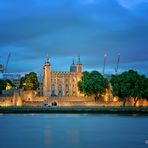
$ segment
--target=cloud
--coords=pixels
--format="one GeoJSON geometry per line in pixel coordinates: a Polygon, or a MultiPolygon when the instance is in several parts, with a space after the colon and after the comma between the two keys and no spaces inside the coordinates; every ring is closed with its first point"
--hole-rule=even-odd
{"type": "MultiPolygon", "coordinates": [[[[85,69],[102,69],[103,57],[104,53],[108,53],[107,68],[114,69],[117,54],[121,52],[121,64],[123,69],[129,69],[124,65],[134,63],[145,62],[148,58],[147,42],[148,34],[148,15],[144,12],[148,9],[148,5],[144,2],[139,1],[132,4],[128,1],[127,1],[126,5],[135,5],[133,10],[129,11],[123,7],[124,3],[120,0],[97,0],[94,1],[82,0],[71,1],[67,0],[22,0],[20,3],[20,0],[1,0],[0,5],[0,55],[6,54],[2,59],[6,59],[8,53],[12,52],[10,71],[25,71],[36,70],[41,72],[44,61],[47,53],[52,57],[52,61],[53,69],[58,70],[69,70],[69,65],[71,64],[72,58],[81,55],[85,69]]],[[[141,68],[138,65],[137,70],[141,68]]]]}
{"type": "Polygon", "coordinates": [[[87,4],[92,4],[96,3],[96,0],[80,0],[82,3],[87,4]]]}
{"type": "Polygon", "coordinates": [[[148,3],[148,0],[117,0],[120,5],[125,8],[131,10],[137,7],[137,5],[138,5],[142,3],[148,3]]]}

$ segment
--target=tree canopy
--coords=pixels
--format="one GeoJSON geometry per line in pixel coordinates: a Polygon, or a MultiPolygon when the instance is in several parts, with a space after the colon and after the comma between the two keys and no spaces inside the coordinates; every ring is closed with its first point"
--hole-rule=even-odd
{"type": "Polygon", "coordinates": [[[10,81],[12,80],[7,79],[5,80],[1,79],[0,82],[0,94],[2,94],[2,90],[8,90],[12,89],[13,86],[16,86],[10,81]]]}
{"type": "Polygon", "coordinates": [[[88,96],[92,96],[94,95],[95,97],[99,97],[104,91],[105,93],[106,88],[110,87],[109,86],[109,83],[107,79],[105,78],[97,71],[87,72],[88,71],[84,72],[83,73],[82,79],[78,82],[78,88],[81,93],[83,93],[88,96]]]}
{"type": "Polygon", "coordinates": [[[25,77],[22,77],[20,81],[20,88],[24,88],[24,90],[36,90],[38,88],[39,84],[37,76],[38,75],[34,72],[30,72],[30,73],[25,75],[25,77]]]}
{"type": "Polygon", "coordinates": [[[130,70],[128,72],[124,72],[121,74],[116,76],[112,76],[111,80],[110,81],[112,85],[112,92],[114,96],[117,96],[121,98],[127,98],[131,97],[135,99],[136,102],[138,100],[136,99],[143,98],[148,98],[148,79],[143,75],[139,75],[136,71],[130,70]]]}

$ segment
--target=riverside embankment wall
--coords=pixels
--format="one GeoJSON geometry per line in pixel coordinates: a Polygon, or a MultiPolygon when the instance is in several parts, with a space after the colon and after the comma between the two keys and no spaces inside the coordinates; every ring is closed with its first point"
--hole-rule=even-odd
{"type": "MultiPolygon", "coordinates": [[[[97,107],[111,107],[115,106],[118,107],[123,106],[124,103],[118,98],[108,99],[95,101],[94,98],[95,97],[49,97],[51,98],[47,97],[37,96],[35,91],[23,91],[25,92],[16,93],[15,92],[13,96],[4,97],[0,97],[0,105],[1,107],[18,106],[46,106],[51,106],[53,102],[57,102],[55,103],[59,106],[63,106],[67,107],[70,106],[70,107],[74,106],[97,107]]],[[[148,106],[148,100],[144,99],[139,99],[136,104],[137,107],[144,107],[148,106]]],[[[134,99],[130,98],[125,102],[125,106],[134,106],[134,99]]]]}

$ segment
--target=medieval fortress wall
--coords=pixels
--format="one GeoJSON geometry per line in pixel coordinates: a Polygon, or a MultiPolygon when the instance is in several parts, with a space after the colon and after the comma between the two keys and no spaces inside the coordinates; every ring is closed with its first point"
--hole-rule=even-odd
{"type": "MultiPolygon", "coordinates": [[[[37,96],[37,95],[36,91],[23,91],[25,92],[18,93],[14,93],[14,95],[10,97],[0,97],[0,106],[3,107],[20,106],[51,106],[53,102],[56,102],[58,106],[78,106],[95,107],[111,107],[118,106],[116,107],[123,106],[123,102],[121,101],[117,98],[113,98],[112,100],[106,99],[105,98],[102,100],[96,102],[95,100],[94,102],[94,97],[78,96],[80,97],[70,96],[72,97],[67,96],[67,97],[54,96],[49,98],[50,97],[41,96],[37,96]]],[[[148,106],[148,101],[143,99],[139,99],[136,105],[137,106],[148,106]]],[[[127,99],[125,106],[134,106],[134,101],[133,99],[129,99],[128,101],[127,99]]]]}
{"type": "MultiPolygon", "coordinates": [[[[97,101],[94,100],[94,97],[87,97],[82,94],[78,91],[78,87],[77,84],[80,79],[81,79],[82,75],[82,65],[80,62],[80,58],[78,58],[78,62],[75,65],[74,60],[70,67],[70,71],[68,72],[52,72],[51,67],[51,63],[50,65],[49,59],[47,59],[43,67],[43,83],[40,87],[41,92],[42,96],[38,96],[36,91],[23,91],[14,93],[13,96],[7,97],[0,97],[0,106],[5,106],[3,107],[12,106],[51,106],[53,102],[56,102],[58,106],[99,106],[123,106],[123,102],[118,98],[117,97],[113,97],[111,91],[111,85],[109,89],[106,89],[106,92],[101,96],[103,96],[101,100],[97,101]]],[[[147,100],[139,99],[136,105],[139,106],[148,106],[148,102],[147,100]]],[[[131,97],[131,99],[127,100],[125,106],[134,106],[134,101],[131,97]]]]}

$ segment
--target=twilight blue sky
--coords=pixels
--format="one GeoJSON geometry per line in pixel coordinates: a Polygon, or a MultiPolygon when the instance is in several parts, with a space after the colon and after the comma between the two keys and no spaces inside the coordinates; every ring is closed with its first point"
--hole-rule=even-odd
{"type": "Polygon", "coordinates": [[[8,68],[8,72],[26,72],[33,71],[41,73],[42,69],[47,53],[50,55],[51,59],[52,69],[55,71],[68,71],[74,57],[76,61],[78,55],[81,55],[81,60],[84,66],[84,70],[92,70],[94,69],[102,71],[103,63],[103,56],[106,52],[108,56],[107,58],[106,73],[113,73],[118,53],[122,54],[119,68],[120,72],[126,70],[131,69],[138,70],[140,73],[148,75],[148,0],[0,0],[0,49],[1,63],[5,64],[8,53],[11,52],[11,56],[8,68]]]}

